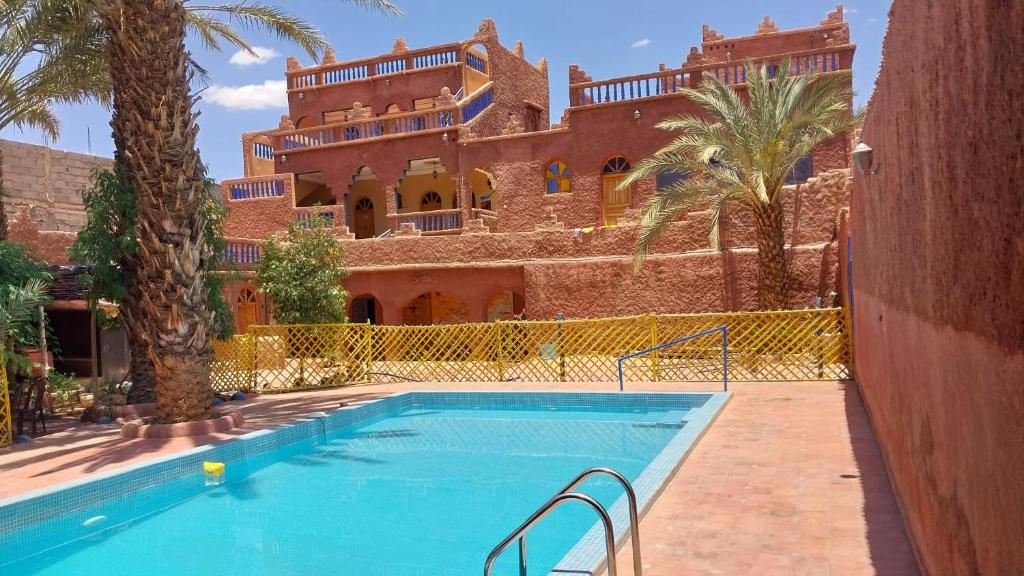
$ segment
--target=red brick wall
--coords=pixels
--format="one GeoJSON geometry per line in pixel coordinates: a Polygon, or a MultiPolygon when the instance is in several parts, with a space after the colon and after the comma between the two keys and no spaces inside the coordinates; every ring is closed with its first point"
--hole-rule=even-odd
{"type": "Polygon", "coordinates": [[[873,150],[879,173],[865,177],[858,174],[851,211],[852,228],[856,373],[924,571],[934,575],[1021,574],[1024,569],[1024,298],[1024,103],[1020,92],[1024,75],[1024,4],[1018,1],[968,0],[956,2],[894,0],[881,68],[862,137],[873,150]]]}

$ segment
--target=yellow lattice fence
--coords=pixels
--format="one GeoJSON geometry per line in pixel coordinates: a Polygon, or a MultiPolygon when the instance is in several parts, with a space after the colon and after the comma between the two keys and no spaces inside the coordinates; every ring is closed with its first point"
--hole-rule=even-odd
{"type": "Polygon", "coordinates": [[[12,442],[12,435],[13,429],[11,413],[11,407],[8,382],[7,377],[5,363],[2,359],[4,355],[0,354],[0,447],[6,446],[12,442]]]}
{"type": "MultiPolygon", "coordinates": [[[[253,326],[248,333],[215,347],[215,379],[217,390],[246,389],[273,391],[328,387],[376,381],[442,381],[607,382],[617,380],[617,358],[722,325],[727,326],[730,381],[777,381],[849,378],[852,358],[847,317],[841,308],[788,311],[639,316],[588,320],[504,322],[435,326],[374,326],[357,324],[253,326]]],[[[721,381],[723,376],[721,334],[715,333],[623,362],[625,381],[721,381]]]]}

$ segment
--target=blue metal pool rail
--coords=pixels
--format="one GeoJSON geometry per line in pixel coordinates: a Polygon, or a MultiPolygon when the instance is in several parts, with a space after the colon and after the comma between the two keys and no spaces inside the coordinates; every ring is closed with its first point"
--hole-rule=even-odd
{"type": "Polygon", "coordinates": [[[728,391],[728,367],[727,346],[728,346],[727,325],[723,325],[694,334],[682,337],[656,346],[635,352],[617,358],[618,376],[620,391],[624,391],[624,385],[622,364],[624,360],[628,360],[634,358],[675,345],[679,344],[717,332],[721,332],[722,336],[723,389],[723,391],[728,391]]]}

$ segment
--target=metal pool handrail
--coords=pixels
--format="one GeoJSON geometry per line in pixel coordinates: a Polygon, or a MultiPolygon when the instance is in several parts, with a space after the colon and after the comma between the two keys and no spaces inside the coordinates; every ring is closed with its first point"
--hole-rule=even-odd
{"type": "Polygon", "coordinates": [[[637,500],[635,492],[630,482],[621,474],[611,468],[603,467],[595,467],[585,471],[561,490],[560,494],[568,493],[584,482],[588,477],[599,474],[603,474],[613,477],[621,484],[627,497],[630,521],[630,535],[632,547],[634,576],[642,576],[642,567],[639,534],[639,517],[637,500]]]}
{"type": "Polygon", "coordinates": [[[484,576],[492,576],[494,563],[500,554],[515,540],[519,539],[519,576],[526,576],[526,532],[553,510],[565,502],[572,500],[580,501],[588,505],[599,514],[604,530],[607,559],[607,576],[617,576],[614,535],[612,523],[607,511],[601,504],[594,499],[586,495],[574,492],[559,494],[550,499],[521,525],[493,549],[486,559],[484,570],[484,576]]]}
{"type": "Polygon", "coordinates": [[[728,367],[727,346],[728,342],[727,333],[727,325],[723,325],[694,334],[682,337],[656,346],[635,352],[617,358],[618,375],[620,391],[624,391],[624,385],[622,365],[622,361],[634,358],[678,344],[716,332],[722,332],[723,389],[728,392],[728,367]]]}

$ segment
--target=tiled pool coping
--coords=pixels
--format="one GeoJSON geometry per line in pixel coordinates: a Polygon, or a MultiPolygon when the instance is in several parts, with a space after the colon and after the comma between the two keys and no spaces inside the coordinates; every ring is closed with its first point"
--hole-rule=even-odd
{"type": "MultiPolygon", "coordinates": [[[[224,462],[255,461],[276,448],[302,441],[317,442],[322,433],[396,411],[417,407],[499,406],[503,408],[532,407],[540,404],[599,408],[603,406],[693,407],[686,418],[688,422],[641,474],[635,485],[641,510],[647,510],[655,496],[730,397],[729,393],[611,392],[486,392],[416,391],[396,394],[376,400],[346,406],[329,413],[325,419],[307,418],[280,427],[253,432],[220,444],[203,446],[160,458],[67,482],[0,500],[0,550],[19,543],[12,539],[16,531],[46,523],[46,530],[62,532],[62,524],[79,525],[74,513],[115,500],[127,501],[156,485],[190,477],[201,483],[201,477],[195,473],[207,459],[224,462]]],[[[599,526],[594,526],[559,564],[555,572],[589,570],[604,557],[599,526]]],[[[609,511],[618,530],[620,544],[628,534],[626,505],[623,497],[609,511]]],[[[0,565],[14,559],[0,557],[0,565]]]]}

